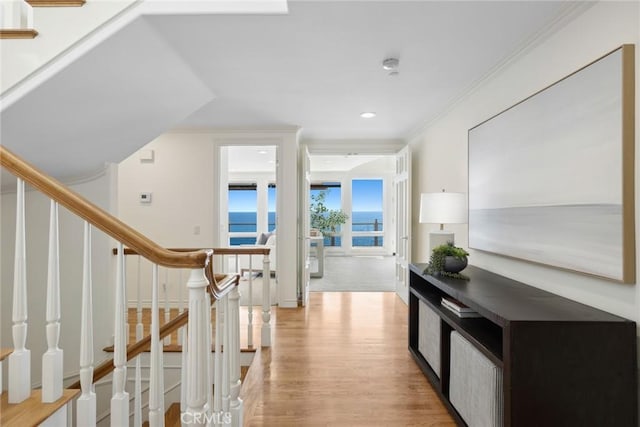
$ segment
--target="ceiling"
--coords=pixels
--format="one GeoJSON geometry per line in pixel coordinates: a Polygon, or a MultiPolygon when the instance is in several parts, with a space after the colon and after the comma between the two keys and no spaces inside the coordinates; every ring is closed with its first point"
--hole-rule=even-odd
{"type": "Polygon", "coordinates": [[[303,139],[403,139],[467,91],[493,68],[570,8],[573,3],[546,1],[289,1],[289,14],[278,16],[153,16],[148,21],[192,67],[194,71],[217,97],[179,124],[182,128],[300,126],[303,139]],[[399,75],[392,77],[381,66],[386,57],[399,58],[399,75]],[[372,110],[378,114],[374,119],[361,119],[359,113],[372,110]]]}
{"type": "Polygon", "coordinates": [[[147,15],[138,18],[85,53],[2,111],[1,143],[56,177],[85,176],[102,168],[105,162],[119,162],[166,130],[187,129],[300,127],[303,140],[387,141],[404,139],[451,105],[500,64],[563,16],[577,9],[577,3],[562,1],[389,1],[290,1],[288,15],[147,15]],[[399,75],[391,78],[381,65],[384,58],[392,56],[400,60],[399,75]],[[360,112],[376,111],[374,119],[361,119],[360,112]]]}

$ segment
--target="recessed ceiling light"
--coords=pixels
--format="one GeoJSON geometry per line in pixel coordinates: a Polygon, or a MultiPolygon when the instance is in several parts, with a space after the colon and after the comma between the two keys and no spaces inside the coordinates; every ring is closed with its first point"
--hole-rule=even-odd
{"type": "Polygon", "coordinates": [[[260,154],[267,154],[267,151],[265,150],[261,150],[257,152],[260,154]]]}
{"type": "Polygon", "coordinates": [[[361,114],[360,112],[360,117],[367,119],[371,118],[376,117],[376,113],[374,112],[362,112],[361,114]]]}

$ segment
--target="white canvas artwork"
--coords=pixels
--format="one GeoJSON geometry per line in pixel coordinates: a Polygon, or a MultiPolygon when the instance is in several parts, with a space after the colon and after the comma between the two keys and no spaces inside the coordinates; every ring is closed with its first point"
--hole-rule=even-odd
{"type": "Polygon", "coordinates": [[[623,82],[621,48],[579,71],[470,130],[469,135],[469,246],[473,248],[618,280],[623,280],[623,268],[622,113],[622,92],[623,82]]]}

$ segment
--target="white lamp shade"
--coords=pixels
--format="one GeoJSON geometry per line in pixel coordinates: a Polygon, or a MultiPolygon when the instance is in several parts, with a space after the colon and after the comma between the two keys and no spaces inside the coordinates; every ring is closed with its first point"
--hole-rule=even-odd
{"type": "Polygon", "coordinates": [[[465,193],[438,192],[436,193],[421,193],[419,223],[435,223],[442,224],[463,223],[467,223],[467,216],[466,197],[465,193]]]}

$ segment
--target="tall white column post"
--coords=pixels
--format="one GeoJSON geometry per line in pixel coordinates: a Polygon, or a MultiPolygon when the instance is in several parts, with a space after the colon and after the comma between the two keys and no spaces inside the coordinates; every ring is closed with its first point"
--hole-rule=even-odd
{"type": "Polygon", "coordinates": [[[94,360],[93,347],[93,316],[91,266],[91,227],[89,223],[85,221],[84,226],[84,245],[83,268],[82,303],[81,311],[80,372],[81,394],[76,403],[77,407],[77,424],[83,426],[92,427],[96,425],[96,396],[93,390],[93,364],[94,360]]]}
{"type": "Polygon", "coordinates": [[[127,326],[126,317],[127,313],[124,260],[124,248],[122,243],[119,243],[117,249],[116,285],[115,300],[114,349],[114,359],[113,386],[114,392],[111,401],[111,412],[110,421],[112,427],[121,427],[129,425],[129,394],[125,389],[126,383],[127,355],[127,326]]]}
{"type": "Polygon", "coordinates": [[[12,321],[13,345],[14,349],[8,360],[9,367],[8,398],[8,403],[20,403],[29,397],[31,389],[30,366],[31,368],[30,351],[26,348],[27,326],[27,296],[26,263],[25,203],[25,184],[23,180],[17,179],[15,248],[13,294],[12,321]]]}
{"type": "Polygon", "coordinates": [[[54,402],[62,396],[63,374],[63,350],[59,348],[60,324],[60,286],[59,263],[59,239],[58,204],[51,199],[50,209],[49,245],[46,312],[46,332],[48,349],[42,357],[42,401],[47,403],[54,402]]]}

